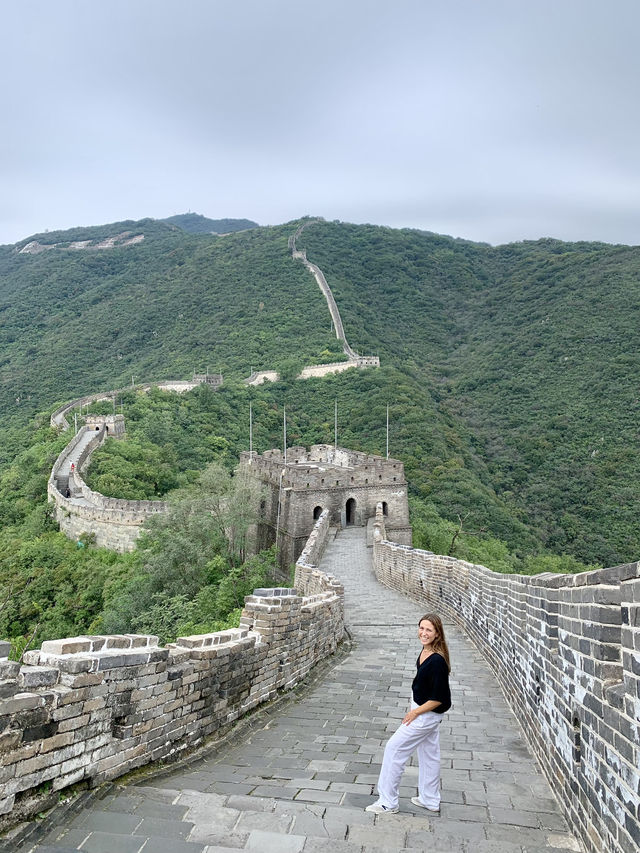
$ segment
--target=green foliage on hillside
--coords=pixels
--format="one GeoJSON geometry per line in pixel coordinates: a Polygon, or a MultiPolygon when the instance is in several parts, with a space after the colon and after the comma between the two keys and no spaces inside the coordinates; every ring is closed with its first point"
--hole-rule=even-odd
{"type": "Polygon", "coordinates": [[[281,444],[283,413],[286,405],[289,445],[334,442],[334,403],[338,402],[339,442],[345,446],[380,454],[385,452],[387,402],[390,409],[390,451],[404,460],[411,491],[415,545],[479,562],[499,571],[572,571],[586,568],[576,561],[541,553],[534,531],[518,519],[513,506],[498,496],[487,482],[483,463],[460,440],[429,395],[397,369],[353,370],[320,379],[283,381],[255,388],[232,384],[216,392],[203,385],[184,395],[159,391],[123,393],[121,403],[126,419],[127,439],[109,441],[94,454],[87,481],[111,487],[114,495],[170,498],[171,514],[154,518],[138,550],[129,556],[78,545],[57,532],[46,503],[46,484],[52,463],[69,438],[37,423],[30,443],[25,429],[22,439],[28,446],[4,471],[0,480],[0,589],[8,590],[6,601],[0,601],[0,635],[9,636],[19,649],[37,625],[37,640],[92,631],[151,631],[166,639],[190,632],[216,629],[231,624],[244,597],[253,587],[273,583],[273,554],[247,559],[242,541],[248,518],[237,511],[249,502],[240,500],[242,480],[230,479],[218,465],[231,469],[249,442],[249,402],[254,410],[254,448],[259,452],[281,444]],[[459,517],[464,519],[463,530],[455,535],[459,517]]]}
{"type": "Polygon", "coordinates": [[[636,559],[640,553],[640,528],[635,517],[640,477],[640,459],[634,451],[640,402],[637,385],[640,363],[636,344],[640,302],[638,283],[639,248],[544,240],[494,248],[418,232],[320,222],[306,229],[298,243],[325,273],[336,297],[351,344],[362,351],[377,348],[385,362],[403,363],[416,382],[429,391],[439,412],[471,454],[483,460],[485,480],[550,551],[572,553],[584,561],[607,565],[636,559]]]}
{"type": "MultiPolygon", "coordinates": [[[[254,587],[274,582],[275,556],[271,551],[250,558],[246,552],[246,535],[257,510],[258,494],[241,476],[232,477],[219,465],[206,463],[218,454],[206,443],[207,460],[201,459],[200,470],[188,473],[189,484],[172,492],[170,513],[150,520],[149,528],[137,552],[121,555],[91,546],[91,538],[75,543],[59,532],[46,499],[46,485],[53,462],[71,436],[34,424],[33,441],[0,476],[0,636],[12,639],[17,654],[29,640],[39,645],[43,640],[98,631],[148,631],[168,640],[184,632],[218,630],[236,622],[244,598],[254,587]]],[[[140,466],[127,480],[134,493],[145,486],[146,469],[140,466]]],[[[155,455],[157,446],[143,439],[141,444],[132,442],[147,457],[155,455]]],[[[158,392],[156,401],[176,396],[158,392]]],[[[171,468],[171,474],[177,482],[180,472],[171,468]]],[[[113,443],[124,449],[129,441],[113,443]]],[[[161,406],[154,406],[161,416],[161,406]]]]}
{"type": "MultiPolygon", "coordinates": [[[[136,380],[190,377],[194,371],[222,371],[226,379],[246,377],[253,369],[277,369],[279,363],[294,355],[303,364],[322,362],[325,352],[342,351],[331,332],[326,304],[312,276],[286,252],[290,227],[258,228],[222,238],[188,234],[165,223],[143,220],[134,230],[145,235],[143,243],[94,251],[54,249],[35,255],[20,255],[14,247],[0,247],[0,407],[4,421],[24,422],[34,412],[55,402],[99,390],[125,386],[136,380]]],[[[91,239],[120,233],[133,223],[118,223],[98,229],[74,229],[73,239],[91,239]]],[[[39,235],[50,243],[59,241],[61,234],[39,235]]]]}
{"type": "Polygon", "coordinates": [[[187,213],[169,217],[162,220],[161,221],[174,225],[189,233],[196,234],[226,234],[238,231],[259,227],[257,223],[247,219],[225,219],[213,220],[199,214],[193,213],[187,213]]]}

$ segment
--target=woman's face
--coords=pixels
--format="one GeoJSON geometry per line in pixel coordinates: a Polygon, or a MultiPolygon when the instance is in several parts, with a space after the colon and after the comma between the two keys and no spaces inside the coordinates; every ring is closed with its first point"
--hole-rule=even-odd
{"type": "Polygon", "coordinates": [[[431,645],[436,638],[437,634],[436,630],[431,621],[427,620],[422,620],[419,624],[418,633],[419,639],[423,646],[431,645]]]}

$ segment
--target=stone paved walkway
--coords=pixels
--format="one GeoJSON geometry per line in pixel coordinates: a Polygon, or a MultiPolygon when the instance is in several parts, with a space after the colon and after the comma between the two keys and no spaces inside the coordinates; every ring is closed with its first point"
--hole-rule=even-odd
{"type": "Polygon", "coordinates": [[[244,741],[164,776],[126,787],[118,786],[76,815],[67,826],[55,828],[31,850],[46,853],[224,853],[241,849],[263,853],[390,853],[426,851],[433,853],[561,853],[582,849],[569,833],[548,786],[530,754],[487,666],[471,644],[452,625],[447,626],[452,660],[453,707],[441,727],[443,770],[441,816],[427,816],[409,802],[416,791],[417,767],[408,766],[401,791],[401,814],[376,816],[363,811],[372,797],[385,741],[405,713],[417,652],[416,626],[422,608],[379,585],[373,577],[362,528],[342,531],[327,551],[322,566],[345,582],[348,621],[356,646],[318,684],[262,718],[262,725],[251,730],[244,741]]]}

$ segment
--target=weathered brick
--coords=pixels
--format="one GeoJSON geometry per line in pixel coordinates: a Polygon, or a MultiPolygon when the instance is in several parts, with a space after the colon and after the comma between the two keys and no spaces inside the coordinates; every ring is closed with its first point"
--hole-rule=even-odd
{"type": "Polygon", "coordinates": [[[18,693],[12,697],[0,700],[0,715],[4,715],[15,714],[20,712],[38,708],[44,706],[44,700],[42,696],[31,693],[18,693]]]}
{"type": "Polygon", "coordinates": [[[51,640],[43,642],[41,646],[41,653],[49,655],[68,655],[91,651],[91,640],[86,637],[77,637],[58,640],[51,640]]]}
{"type": "Polygon", "coordinates": [[[47,686],[51,686],[57,683],[60,673],[56,668],[50,667],[32,666],[34,667],[22,667],[19,674],[19,682],[23,688],[30,689],[47,686]]]}

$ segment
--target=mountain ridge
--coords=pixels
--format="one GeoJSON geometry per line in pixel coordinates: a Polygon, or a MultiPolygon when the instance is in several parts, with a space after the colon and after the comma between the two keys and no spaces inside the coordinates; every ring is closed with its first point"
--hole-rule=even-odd
{"type": "MultiPolygon", "coordinates": [[[[494,491],[513,520],[525,520],[545,547],[609,565],[638,556],[640,541],[634,511],[640,472],[633,453],[639,404],[632,377],[640,377],[636,329],[640,306],[637,271],[640,251],[634,247],[543,240],[495,247],[417,231],[321,221],[305,227],[298,245],[324,272],[337,302],[350,343],[360,352],[380,353],[389,370],[375,379],[341,380],[360,392],[402,399],[403,441],[415,492],[427,498],[440,488],[439,507],[448,501],[451,520],[480,505],[479,484],[494,491]],[[434,421],[429,429],[415,421],[411,401],[434,421]]],[[[126,230],[144,233],[144,242],[90,253],[53,251],[27,256],[0,249],[0,402],[5,424],[57,401],[132,381],[220,370],[233,385],[256,368],[280,369],[290,377],[302,363],[329,361],[341,349],[331,330],[326,305],[311,275],[287,254],[288,239],[308,217],[284,225],[240,231],[224,237],[190,234],[157,219],[63,232],[68,240],[105,238],[126,230]]],[[[510,540],[515,529],[491,509],[495,500],[488,497],[482,523],[497,536],[510,540]]],[[[383,416],[369,406],[371,421],[361,420],[360,441],[381,427],[383,416]]]]}

